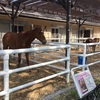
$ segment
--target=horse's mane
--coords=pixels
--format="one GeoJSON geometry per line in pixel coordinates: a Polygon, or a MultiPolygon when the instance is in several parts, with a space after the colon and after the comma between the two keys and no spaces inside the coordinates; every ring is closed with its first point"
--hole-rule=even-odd
{"type": "Polygon", "coordinates": [[[18,34],[21,34],[26,35],[24,34],[29,34],[29,33],[34,31],[34,32],[38,30],[42,31],[42,29],[38,27],[35,28],[31,30],[21,32],[18,34]]]}

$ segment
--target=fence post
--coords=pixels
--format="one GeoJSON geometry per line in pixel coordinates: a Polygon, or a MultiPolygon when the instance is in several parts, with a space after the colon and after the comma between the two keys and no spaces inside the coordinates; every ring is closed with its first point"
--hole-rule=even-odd
{"type": "Polygon", "coordinates": [[[4,62],[3,69],[6,73],[4,76],[4,90],[6,93],[5,97],[4,95],[4,100],[9,100],[9,54],[5,54],[3,58],[3,64],[4,62]]]}
{"type": "MultiPolygon", "coordinates": [[[[66,61],[68,62],[67,63],[66,70],[69,71],[67,74],[67,83],[69,83],[70,77],[70,59],[66,61]]],[[[70,58],[70,52],[70,48],[67,48],[67,57],[70,58]]]]}
{"type": "MultiPolygon", "coordinates": [[[[86,52],[87,54],[86,50],[87,52],[86,48],[87,50],[87,45],[86,44],[84,45],[83,56],[84,54],[83,59],[83,63],[82,63],[85,67],[86,63],[86,52]]],[[[85,70],[83,67],[82,70],[85,70]]]]}

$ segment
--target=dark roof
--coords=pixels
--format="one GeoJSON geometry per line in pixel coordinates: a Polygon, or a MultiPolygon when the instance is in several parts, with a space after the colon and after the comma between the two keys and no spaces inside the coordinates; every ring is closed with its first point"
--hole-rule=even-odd
{"type": "MultiPolygon", "coordinates": [[[[4,6],[4,7],[11,8],[13,4],[14,6],[15,4],[15,10],[19,3],[20,5],[20,10],[23,9],[24,9],[24,11],[29,13],[29,11],[31,15],[33,12],[34,17],[36,15],[34,14],[38,14],[37,13],[41,15],[39,16],[43,16],[48,15],[50,18],[50,14],[52,19],[53,16],[60,17],[61,17],[63,21],[66,17],[63,17],[66,15],[66,11],[64,7],[64,5],[66,6],[65,4],[67,0],[0,0],[0,4],[4,6]]],[[[84,18],[88,18],[89,21],[97,22],[100,23],[100,0],[70,0],[72,1],[72,7],[73,5],[72,12],[72,18],[77,18],[81,17],[84,18]],[[76,1],[76,3],[74,2],[76,1]]],[[[23,12],[22,14],[24,14],[23,12]]]]}

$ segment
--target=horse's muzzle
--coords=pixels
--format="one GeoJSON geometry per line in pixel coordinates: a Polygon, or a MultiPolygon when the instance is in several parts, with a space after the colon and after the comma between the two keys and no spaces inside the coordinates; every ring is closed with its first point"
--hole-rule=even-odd
{"type": "Polygon", "coordinates": [[[44,44],[45,45],[47,41],[45,40],[41,42],[43,43],[41,44],[44,44]]]}

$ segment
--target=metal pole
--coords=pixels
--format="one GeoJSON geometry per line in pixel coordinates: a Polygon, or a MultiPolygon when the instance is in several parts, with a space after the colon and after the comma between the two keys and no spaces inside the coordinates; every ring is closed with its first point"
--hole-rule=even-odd
{"type": "MultiPolygon", "coordinates": [[[[67,0],[67,5],[66,3],[67,8],[66,6],[67,10],[66,8],[67,13],[66,22],[66,44],[69,44],[69,40],[70,36],[69,38],[70,30],[70,24],[71,10],[71,0],[67,0]]],[[[69,63],[71,62],[66,60],[65,63],[65,68],[67,71],[68,69],[70,73],[70,66],[69,68],[70,64],[69,63]]],[[[66,82],[67,80],[67,84],[69,82],[70,74],[69,72],[66,77],[67,78],[66,82]]],[[[65,55],[67,58],[69,54],[68,55],[69,52],[67,50],[66,48],[65,55]]]]}
{"type": "MultiPolygon", "coordinates": [[[[65,10],[67,10],[66,23],[66,44],[69,44],[69,37],[70,27],[70,23],[71,11],[71,0],[67,0],[67,5],[66,3],[67,9],[65,10]]],[[[65,69],[67,66],[67,61],[65,61],[65,69]]],[[[67,48],[66,51],[65,56],[67,56],[67,48]]]]}
{"type": "Polygon", "coordinates": [[[12,32],[14,32],[14,18],[15,20],[14,15],[14,5],[12,5],[12,13],[11,17],[12,23],[12,32]]]}

